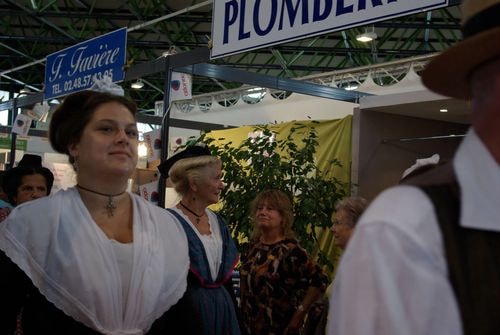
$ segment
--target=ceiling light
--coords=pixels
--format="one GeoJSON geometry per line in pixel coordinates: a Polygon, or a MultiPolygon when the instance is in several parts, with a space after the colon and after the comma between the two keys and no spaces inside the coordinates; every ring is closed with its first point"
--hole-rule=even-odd
{"type": "Polygon", "coordinates": [[[31,93],[31,90],[27,87],[26,86],[24,87],[21,89],[20,88],[19,94],[27,94],[31,93]]]}
{"type": "Polygon", "coordinates": [[[359,87],[356,85],[350,85],[346,87],[343,89],[350,91],[355,90],[359,87]]]}
{"type": "Polygon", "coordinates": [[[167,57],[171,55],[173,55],[177,53],[176,47],[175,46],[171,46],[170,45],[169,50],[164,51],[162,54],[163,57],[167,57]]]}
{"type": "Polygon", "coordinates": [[[449,110],[444,108],[442,109],[438,110],[443,113],[449,112],[447,111],[449,110]]]}
{"type": "Polygon", "coordinates": [[[139,89],[143,88],[144,84],[141,79],[136,80],[138,81],[132,83],[131,86],[131,88],[135,89],[139,89]]]}
{"type": "Polygon", "coordinates": [[[372,31],[373,32],[367,32],[357,35],[356,40],[364,43],[372,41],[377,38],[377,34],[376,33],[372,31]]]}

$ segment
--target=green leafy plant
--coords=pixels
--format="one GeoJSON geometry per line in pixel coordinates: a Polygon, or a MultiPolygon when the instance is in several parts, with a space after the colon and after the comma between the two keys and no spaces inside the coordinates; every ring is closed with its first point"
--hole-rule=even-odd
{"type": "MultiPolygon", "coordinates": [[[[249,204],[259,192],[268,189],[279,189],[289,194],[293,201],[295,218],[294,231],[302,246],[312,253],[317,253],[319,264],[332,266],[331,260],[318,247],[318,232],[316,228],[325,228],[331,226],[330,216],[334,209],[335,202],[346,195],[347,185],[329,174],[329,170],[320,171],[315,161],[315,155],[318,144],[318,136],[313,126],[306,125],[296,122],[288,134],[274,134],[269,126],[258,126],[253,130],[256,136],[250,137],[237,146],[230,142],[223,145],[217,145],[223,138],[215,139],[205,134],[197,140],[206,143],[213,154],[221,158],[224,172],[224,181],[228,185],[221,194],[222,207],[219,212],[227,221],[239,247],[247,241],[252,231],[252,225],[249,216],[249,204]]],[[[340,166],[338,159],[331,159],[329,166],[340,166]]]]}

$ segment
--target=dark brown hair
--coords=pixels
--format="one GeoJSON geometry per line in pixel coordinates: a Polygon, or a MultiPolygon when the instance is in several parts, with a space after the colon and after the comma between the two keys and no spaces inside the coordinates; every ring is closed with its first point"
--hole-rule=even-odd
{"type": "Polygon", "coordinates": [[[20,187],[22,183],[23,177],[30,175],[34,175],[38,174],[44,177],[47,190],[46,196],[50,194],[54,181],[54,176],[52,172],[47,168],[40,166],[19,166],[9,170],[5,173],[2,187],[7,195],[10,203],[13,205],[17,205],[16,201],[18,188],[20,187]]]}
{"type": "Polygon", "coordinates": [[[74,163],[74,159],[69,155],[68,146],[79,141],[86,126],[99,106],[106,103],[115,102],[121,104],[126,107],[135,118],[137,108],[134,102],[125,97],[103,92],[91,91],[81,91],[67,96],[61,105],[57,108],[52,117],[49,128],[49,140],[54,150],[60,153],[63,153],[69,156],[70,163],[74,163]]]}

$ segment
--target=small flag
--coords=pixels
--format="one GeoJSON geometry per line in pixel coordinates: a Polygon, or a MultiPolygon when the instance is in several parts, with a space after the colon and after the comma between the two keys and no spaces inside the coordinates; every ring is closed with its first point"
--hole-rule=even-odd
{"type": "Polygon", "coordinates": [[[172,72],[172,75],[170,89],[170,101],[182,100],[191,99],[192,97],[192,79],[191,75],[183,73],[176,72],[172,72]]]}
{"type": "Polygon", "coordinates": [[[18,114],[13,125],[12,130],[11,132],[14,133],[18,134],[22,136],[27,136],[32,122],[32,118],[26,115],[22,114],[18,114]]]}

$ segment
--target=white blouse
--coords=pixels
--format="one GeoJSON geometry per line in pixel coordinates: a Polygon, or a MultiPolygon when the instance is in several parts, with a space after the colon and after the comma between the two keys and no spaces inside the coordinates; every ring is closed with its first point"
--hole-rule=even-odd
{"type": "Polygon", "coordinates": [[[132,272],[133,264],[133,243],[122,243],[117,241],[113,239],[110,239],[111,244],[114,252],[121,278],[122,286],[122,291],[123,301],[126,302],[129,291],[132,272]]]}
{"type": "Polygon", "coordinates": [[[213,212],[207,209],[205,211],[209,221],[210,229],[211,234],[205,235],[200,233],[196,226],[189,219],[179,208],[173,207],[173,209],[183,217],[189,224],[196,233],[200,239],[204,247],[207,257],[209,264],[212,280],[215,281],[217,277],[220,267],[222,260],[222,254],[223,246],[221,234],[218,220],[217,215],[213,212]]]}

